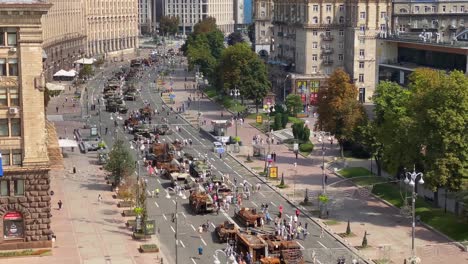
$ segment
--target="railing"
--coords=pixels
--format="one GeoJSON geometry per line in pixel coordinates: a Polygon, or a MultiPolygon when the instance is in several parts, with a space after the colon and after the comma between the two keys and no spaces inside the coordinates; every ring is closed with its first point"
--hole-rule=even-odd
{"type": "Polygon", "coordinates": [[[327,41],[333,41],[334,37],[331,35],[321,35],[322,40],[327,41]]]}

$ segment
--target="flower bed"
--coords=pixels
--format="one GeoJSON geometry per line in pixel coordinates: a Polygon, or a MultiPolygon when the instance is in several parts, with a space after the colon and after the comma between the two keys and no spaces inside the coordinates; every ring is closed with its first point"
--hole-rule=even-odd
{"type": "Polygon", "coordinates": [[[134,210],[125,210],[122,212],[122,216],[127,217],[136,216],[136,212],[135,214],[134,210]]]}
{"type": "Polygon", "coordinates": [[[146,235],[143,233],[138,233],[134,232],[132,236],[134,240],[135,238],[136,240],[145,239],[150,239],[151,237],[151,235],[146,235]]]}
{"type": "Polygon", "coordinates": [[[116,205],[120,208],[128,207],[132,207],[134,205],[132,201],[121,201],[116,205]]]}
{"type": "Polygon", "coordinates": [[[159,247],[155,244],[144,244],[140,246],[139,251],[142,253],[155,253],[159,252],[159,247]]]}

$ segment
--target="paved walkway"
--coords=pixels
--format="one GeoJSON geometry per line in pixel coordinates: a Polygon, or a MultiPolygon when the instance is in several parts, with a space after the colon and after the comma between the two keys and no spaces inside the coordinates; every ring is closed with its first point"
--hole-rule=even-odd
{"type": "MultiPolygon", "coordinates": [[[[342,186],[334,189],[336,203],[332,207],[329,220],[336,220],[333,226],[328,226],[333,232],[340,233],[345,232],[347,219],[351,220],[352,232],[357,235],[346,240],[351,246],[361,246],[363,234],[367,231],[370,248],[360,251],[367,257],[373,259],[391,258],[395,263],[403,263],[404,258],[411,255],[411,228],[409,219],[401,215],[399,211],[376,199],[364,190],[357,190],[355,186],[342,186]]],[[[316,138],[311,138],[316,147],[312,154],[306,158],[299,156],[297,160],[295,154],[285,145],[270,145],[271,151],[277,154],[276,164],[279,168],[279,174],[283,175],[288,188],[280,191],[297,201],[302,200],[306,188],[315,195],[321,192],[322,180],[322,154],[321,145],[316,138]],[[293,166],[296,161],[297,167],[293,166]]],[[[202,112],[201,121],[206,120],[207,125],[202,125],[202,128],[209,130],[211,120],[223,120],[231,118],[229,113],[218,104],[204,97],[200,97],[194,89],[185,89],[184,84],[191,88],[194,83],[192,78],[185,82],[186,73],[182,70],[178,70],[173,78],[174,82],[173,89],[176,96],[174,108],[182,107],[182,103],[186,109],[183,115],[192,125],[197,126],[198,111],[202,112]],[[192,98],[191,105],[187,107],[188,96],[192,98]]],[[[422,258],[423,262],[430,264],[448,260],[452,263],[463,263],[468,260],[468,254],[461,251],[449,241],[443,237],[421,226],[417,226],[416,237],[417,255],[422,258]]],[[[241,160],[246,160],[247,153],[252,155],[252,137],[257,135],[266,140],[265,135],[249,124],[256,120],[245,120],[244,124],[238,126],[238,135],[246,147],[236,156],[241,160]]],[[[336,143],[332,145],[327,141],[325,145],[325,162],[333,161],[340,153],[336,143]]],[[[254,163],[245,163],[251,168],[258,171],[263,171],[264,165],[264,160],[254,160],[254,163]]],[[[371,163],[360,161],[348,161],[349,166],[364,166],[371,163]]],[[[341,180],[328,171],[327,184],[341,180]]],[[[227,135],[235,136],[235,126],[228,128],[227,135]]],[[[308,122],[312,124],[316,121],[311,117],[308,122]]],[[[164,87],[169,89],[169,81],[164,87]]]]}

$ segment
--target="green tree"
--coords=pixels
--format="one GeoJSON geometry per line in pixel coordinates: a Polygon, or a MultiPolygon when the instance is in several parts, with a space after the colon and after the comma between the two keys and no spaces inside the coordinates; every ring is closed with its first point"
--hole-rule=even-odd
{"type": "Polygon", "coordinates": [[[167,36],[168,35],[172,35],[177,34],[180,21],[179,17],[175,16],[162,16],[160,22],[160,31],[161,35],[167,36]]]}
{"type": "Polygon", "coordinates": [[[246,42],[245,41],[243,36],[239,31],[235,31],[228,35],[227,40],[228,45],[232,46],[238,43],[246,42]]]}
{"type": "Polygon", "coordinates": [[[276,113],[274,117],[274,121],[273,128],[275,130],[279,130],[283,128],[282,119],[282,114],[280,113],[276,113]]]}
{"type": "Polygon", "coordinates": [[[318,125],[320,130],[328,131],[336,137],[340,145],[341,155],[343,158],[343,143],[347,140],[351,139],[355,128],[362,122],[364,115],[364,110],[357,100],[358,91],[356,86],[352,83],[348,74],[342,69],[336,69],[330,76],[327,81],[327,88],[323,89],[320,89],[319,94],[318,107],[317,111],[319,115],[318,125]]]}
{"type": "Polygon", "coordinates": [[[207,39],[209,47],[210,47],[210,51],[212,55],[216,60],[220,59],[222,52],[224,49],[224,36],[222,32],[218,29],[216,29],[206,34],[207,39]]]}
{"type": "Polygon", "coordinates": [[[204,33],[208,33],[216,30],[217,28],[216,23],[216,19],[212,17],[207,17],[205,18],[196,24],[194,26],[194,30],[193,32],[195,35],[204,33]]]}
{"type": "Polygon", "coordinates": [[[134,171],[135,166],[135,162],[131,154],[122,139],[117,139],[114,143],[113,147],[109,154],[109,158],[108,162],[104,167],[107,171],[111,173],[112,177],[113,177],[115,186],[119,186],[122,180],[123,179],[131,175],[134,171]]]}
{"type": "Polygon", "coordinates": [[[378,127],[376,122],[367,120],[363,125],[357,127],[356,136],[354,137],[354,141],[362,145],[365,151],[371,154],[371,159],[373,158],[375,160],[377,167],[377,175],[382,176],[382,167],[383,149],[384,151],[383,145],[377,138],[378,127]]]}
{"type": "Polygon", "coordinates": [[[82,78],[92,76],[94,73],[92,66],[93,65],[85,64],[81,69],[79,73],[79,77],[82,78]]]}
{"type": "Polygon", "coordinates": [[[188,59],[189,67],[192,71],[198,65],[200,71],[207,77],[212,76],[216,63],[216,57],[215,59],[210,51],[210,48],[206,34],[201,35],[195,36],[190,40],[190,44],[187,47],[187,55],[188,59]]]}
{"type": "Polygon", "coordinates": [[[290,115],[295,117],[298,113],[302,111],[303,107],[303,103],[300,95],[294,94],[290,94],[286,97],[286,101],[285,103],[287,108],[290,115]]]}
{"type": "Polygon", "coordinates": [[[265,65],[251,49],[244,43],[239,43],[224,50],[223,51],[216,71],[218,76],[217,82],[217,86],[221,89],[223,93],[227,93],[233,89],[239,89],[242,99],[245,98],[253,100],[256,106],[257,113],[258,113],[258,109],[270,89],[270,83],[268,79],[268,74],[265,65]]]}

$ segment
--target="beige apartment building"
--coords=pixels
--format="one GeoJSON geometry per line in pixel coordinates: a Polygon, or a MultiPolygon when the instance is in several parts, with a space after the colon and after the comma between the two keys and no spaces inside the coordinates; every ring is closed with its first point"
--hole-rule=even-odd
{"type": "Polygon", "coordinates": [[[296,0],[274,0],[273,29],[274,48],[270,57],[275,64],[284,66],[290,75],[278,76],[282,78],[288,77],[291,81],[291,92],[300,93],[305,104],[316,104],[318,89],[324,85],[325,78],[337,68],[342,67],[349,73],[359,89],[359,100],[364,103],[369,100],[373,93],[377,81],[376,46],[378,34],[388,31],[390,22],[388,17],[391,12],[391,0],[377,0],[373,1],[361,0],[345,0],[341,1],[333,0],[308,1],[296,0]]]}
{"type": "Polygon", "coordinates": [[[195,24],[207,17],[215,17],[218,28],[226,34],[228,34],[234,31],[235,22],[234,17],[234,0],[194,0],[190,1],[184,0],[164,0],[164,16],[175,16],[179,17],[180,24],[179,25],[180,31],[184,36],[193,31],[193,28],[195,24]]]}
{"type": "Polygon", "coordinates": [[[45,58],[44,69],[47,79],[51,79],[53,74],[61,69],[70,70],[73,66],[73,62],[83,57],[85,53],[84,45],[86,38],[84,28],[84,20],[82,4],[82,0],[69,0],[65,1],[59,0],[47,0],[52,6],[47,14],[42,17],[43,33],[43,40],[44,38],[43,48],[45,52],[45,58]]]}
{"type": "Polygon", "coordinates": [[[255,52],[262,56],[266,56],[270,54],[272,49],[273,44],[272,39],[273,41],[273,26],[272,22],[274,9],[273,11],[274,5],[273,0],[256,0],[253,4],[253,18],[255,29],[255,52]]]}
{"type": "Polygon", "coordinates": [[[49,165],[49,157],[47,151],[48,141],[45,116],[42,56],[43,34],[42,30],[41,17],[47,13],[51,5],[39,0],[1,0],[0,5],[0,148],[4,174],[0,178],[0,250],[11,249],[25,249],[35,247],[48,248],[52,246],[52,235],[50,227],[51,217],[49,165]]]}
{"type": "Polygon", "coordinates": [[[85,50],[86,48],[86,56],[92,56],[104,54],[106,56],[116,56],[125,53],[133,52],[138,46],[138,0],[82,0],[84,21],[84,30],[86,37],[85,50]]]}

